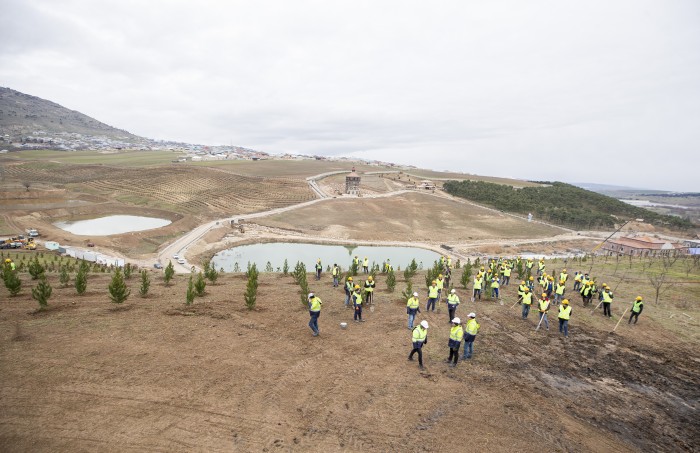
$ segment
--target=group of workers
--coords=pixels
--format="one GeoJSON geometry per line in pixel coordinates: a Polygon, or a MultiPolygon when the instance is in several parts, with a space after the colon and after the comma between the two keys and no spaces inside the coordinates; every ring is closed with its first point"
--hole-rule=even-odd
{"type": "MultiPolygon", "coordinates": [[[[549,330],[548,314],[552,306],[558,307],[559,332],[568,338],[570,321],[573,311],[570,301],[565,296],[569,276],[566,269],[562,270],[557,279],[552,275],[547,274],[544,259],[539,260],[536,267],[536,275],[531,275],[536,262],[529,258],[523,265],[528,276],[520,282],[517,291],[518,298],[515,304],[522,304],[521,317],[527,320],[532,306],[536,302],[539,316],[536,330],[542,328],[549,330]],[[535,297],[535,276],[541,289],[541,297],[535,297]]],[[[450,354],[446,360],[452,367],[457,365],[461,343],[465,343],[462,359],[470,359],[473,353],[473,344],[480,327],[473,312],[468,314],[468,320],[464,325],[456,313],[460,300],[455,289],[451,289],[446,296],[449,321],[451,326],[448,344],[450,354]]],[[[491,290],[491,297],[499,299],[501,295],[499,290],[501,285],[509,286],[512,271],[520,265],[521,258],[509,259],[488,259],[486,266],[481,266],[474,277],[471,301],[481,300],[482,291],[488,286],[491,290]]],[[[415,318],[420,311],[419,293],[415,292],[407,299],[406,308],[408,318],[407,327],[412,333],[412,349],[407,359],[412,360],[417,353],[420,368],[423,369],[422,348],[427,343],[428,321],[424,320],[414,327],[415,318]]],[[[368,275],[362,286],[354,282],[352,276],[348,276],[345,282],[345,307],[354,309],[354,322],[362,322],[362,308],[364,304],[371,304],[376,285],[373,276],[368,275]]],[[[605,282],[599,291],[588,273],[576,272],[573,278],[573,291],[580,294],[584,307],[590,304],[592,297],[597,294],[605,316],[611,317],[612,290],[605,282]]],[[[440,262],[444,274],[439,274],[427,288],[427,302],[425,308],[427,312],[435,312],[437,306],[442,300],[444,290],[449,287],[449,277],[451,273],[451,258],[442,257],[440,262]]],[[[322,301],[311,292],[309,298],[309,309],[311,317],[309,324],[314,336],[319,335],[318,322],[322,301]]],[[[634,301],[628,323],[636,323],[643,309],[642,297],[638,296],[634,301]]],[[[337,287],[340,268],[333,264],[333,285],[337,287]]],[[[363,270],[369,274],[369,262],[366,257],[363,262],[363,270]]],[[[383,272],[391,268],[388,260],[383,263],[383,272]]],[[[356,256],[353,263],[358,264],[359,260],[356,256]]]]}

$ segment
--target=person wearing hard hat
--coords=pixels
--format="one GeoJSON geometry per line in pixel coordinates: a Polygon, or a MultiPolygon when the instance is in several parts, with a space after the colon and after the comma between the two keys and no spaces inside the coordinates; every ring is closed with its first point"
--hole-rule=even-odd
{"type": "Polygon", "coordinates": [[[581,287],[583,276],[580,272],[576,271],[575,273],[573,291],[579,291],[581,287]]]}
{"type": "Polygon", "coordinates": [[[354,309],[354,322],[365,322],[362,318],[362,296],[360,292],[360,286],[355,284],[354,291],[352,297],[354,309]]]}
{"type": "Polygon", "coordinates": [[[438,291],[437,300],[441,302],[441,297],[445,282],[443,275],[444,274],[439,274],[436,280],[435,280],[437,285],[438,291]]]}
{"type": "Polygon", "coordinates": [[[412,342],[413,348],[408,356],[408,360],[411,361],[413,360],[413,356],[416,352],[418,354],[419,366],[420,369],[424,369],[422,357],[422,348],[427,342],[427,332],[429,325],[427,321],[423,320],[419,325],[412,330],[412,342]]]}
{"type": "Polygon", "coordinates": [[[414,292],[411,298],[408,299],[407,303],[408,325],[408,329],[413,329],[413,325],[415,318],[416,314],[420,312],[419,303],[418,293],[414,292]]]}
{"type": "Polygon", "coordinates": [[[310,316],[309,327],[311,328],[314,337],[319,335],[320,331],[318,325],[318,319],[320,314],[322,303],[321,299],[312,292],[308,293],[308,303],[310,316]]]}
{"type": "Polygon", "coordinates": [[[459,355],[459,349],[464,336],[464,332],[462,327],[460,318],[456,317],[451,320],[452,326],[450,332],[450,336],[448,341],[448,345],[450,350],[449,356],[446,362],[451,364],[449,365],[454,368],[457,364],[459,355]]]}
{"type": "Polygon", "coordinates": [[[356,256],[354,256],[353,261],[353,265],[358,267],[359,270],[359,258],[356,256]]]}
{"type": "Polygon", "coordinates": [[[457,294],[455,289],[452,289],[447,297],[447,303],[450,320],[455,317],[456,310],[460,304],[460,300],[457,294]]]}
{"type": "Polygon", "coordinates": [[[539,302],[539,318],[540,320],[538,324],[544,323],[546,330],[549,330],[549,326],[547,314],[550,308],[550,302],[548,297],[546,293],[542,293],[542,297],[539,302]]]}
{"type": "Polygon", "coordinates": [[[581,296],[584,307],[590,303],[594,293],[593,288],[593,281],[589,280],[582,284],[580,291],[581,296]]]}
{"type": "Polygon", "coordinates": [[[13,260],[9,258],[6,258],[5,261],[5,266],[7,270],[8,268],[12,271],[16,270],[16,266],[13,260]]]}
{"type": "Polygon", "coordinates": [[[527,282],[523,280],[518,287],[517,292],[518,297],[518,301],[521,302],[522,300],[522,296],[524,293],[525,289],[529,289],[529,288],[526,283],[527,282]]]}
{"type": "Polygon", "coordinates": [[[529,287],[530,291],[534,293],[534,277],[532,276],[530,276],[525,284],[529,287]]]}
{"type": "Polygon", "coordinates": [[[612,317],[611,312],[611,305],[613,298],[612,292],[609,287],[606,286],[602,293],[602,303],[604,312],[604,316],[612,317]]]}
{"type": "Polygon", "coordinates": [[[473,344],[476,337],[480,328],[479,324],[476,320],[476,314],[472,312],[468,316],[468,320],[465,327],[464,338],[465,345],[462,358],[463,360],[470,359],[473,354],[473,344]]]}
{"type": "Polygon", "coordinates": [[[532,294],[529,288],[526,287],[523,292],[521,299],[520,297],[520,302],[522,305],[522,319],[527,319],[532,303],[532,294]]]}
{"type": "Polygon", "coordinates": [[[500,285],[498,279],[494,277],[492,280],[491,285],[491,297],[496,297],[494,298],[499,299],[500,297],[499,293],[499,289],[500,285]]]}
{"type": "Polygon", "coordinates": [[[509,286],[510,279],[512,270],[510,263],[505,263],[502,273],[503,277],[503,282],[504,286],[509,286]]]}
{"type": "Polygon", "coordinates": [[[346,308],[350,308],[352,304],[350,304],[353,291],[354,287],[353,281],[353,277],[352,276],[348,276],[346,280],[345,287],[344,286],[345,292],[345,304],[344,304],[346,308]]]}
{"type": "Polygon", "coordinates": [[[564,336],[568,338],[568,325],[570,317],[572,312],[572,308],[569,304],[568,299],[564,299],[559,307],[559,313],[558,317],[559,321],[559,332],[564,334],[564,336]]]}
{"type": "Polygon", "coordinates": [[[334,262],[332,270],[333,284],[334,287],[338,287],[340,270],[339,266],[335,263],[334,262]]]}
{"type": "Polygon", "coordinates": [[[364,284],[364,288],[366,295],[366,300],[367,304],[369,304],[373,303],[373,292],[376,286],[376,284],[373,278],[370,274],[364,284]]]}
{"type": "Polygon", "coordinates": [[[363,262],[363,272],[366,274],[370,273],[369,272],[369,262],[368,257],[364,257],[363,262]]]}
{"type": "Polygon", "coordinates": [[[637,296],[634,303],[632,308],[630,317],[628,321],[629,325],[634,317],[634,324],[636,324],[639,316],[643,310],[643,307],[642,296],[637,296]]]}
{"type": "Polygon", "coordinates": [[[479,301],[481,299],[481,295],[483,282],[483,277],[480,272],[479,275],[478,273],[474,278],[473,286],[473,290],[472,303],[478,297],[479,301]]]}
{"type": "Polygon", "coordinates": [[[568,279],[568,274],[566,269],[563,269],[559,277],[559,281],[564,281],[562,282],[566,283],[568,279]]]}
{"type": "Polygon", "coordinates": [[[565,280],[560,280],[557,284],[556,288],[555,289],[555,298],[554,305],[556,305],[560,304],[563,299],[565,291],[566,291],[565,280]]]}
{"type": "Polygon", "coordinates": [[[320,280],[321,279],[322,265],[321,259],[319,258],[315,264],[316,280],[320,280]]]}
{"type": "Polygon", "coordinates": [[[426,311],[431,311],[431,306],[434,313],[436,307],[436,303],[439,294],[436,280],[433,280],[431,284],[428,289],[428,299],[426,309],[426,311]]]}

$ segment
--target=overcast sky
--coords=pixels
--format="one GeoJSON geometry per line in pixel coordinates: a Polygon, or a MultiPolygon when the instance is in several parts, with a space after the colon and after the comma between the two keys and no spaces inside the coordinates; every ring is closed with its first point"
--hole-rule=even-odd
{"type": "Polygon", "coordinates": [[[0,0],[0,85],[55,102],[141,136],[203,144],[234,144],[268,152],[355,156],[416,165],[429,168],[526,179],[600,183],[700,192],[700,0],[558,0],[364,1],[72,0],[0,0]]]}

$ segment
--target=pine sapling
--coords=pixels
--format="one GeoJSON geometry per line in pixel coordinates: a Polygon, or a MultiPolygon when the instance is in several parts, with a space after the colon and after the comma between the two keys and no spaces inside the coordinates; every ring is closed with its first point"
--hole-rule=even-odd
{"type": "Polygon", "coordinates": [[[52,293],[52,287],[47,281],[45,276],[42,276],[39,281],[37,285],[32,289],[32,298],[36,300],[39,304],[41,309],[46,308],[52,293]]]}
{"type": "Polygon", "coordinates": [[[144,298],[147,297],[149,289],[150,289],[150,277],[147,270],[143,269],[141,272],[141,285],[139,291],[140,295],[144,298]]]}
{"type": "Polygon", "coordinates": [[[117,267],[112,277],[112,279],[108,287],[111,301],[118,304],[124,303],[130,294],[130,290],[127,286],[120,268],[117,267]]]}

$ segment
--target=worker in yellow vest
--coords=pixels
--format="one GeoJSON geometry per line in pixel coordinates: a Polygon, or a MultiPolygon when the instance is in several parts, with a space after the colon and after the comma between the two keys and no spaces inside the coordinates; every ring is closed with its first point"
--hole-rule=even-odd
{"type": "Polygon", "coordinates": [[[637,296],[634,303],[632,308],[630,317],[628,323],[629,325],[634,317],[634,324],[636,324],[639,316],[643,310],[643,307],[642,296],[637,296]]]}
{"type": "Polygon", "coordinates": [[[460,300],[457,294],[455,289],[452,289],[450,293],[447,297],[447,303],[450,319],[454,319],[456,311],[460,303],[460,300]]]}
{"type": "Polygon", "coordinates": [[[522,319],[527,319],[531,307],[532,301],[532,294],[527,286],[524,291],[520,301],[522,305],[522,319]]]}
{"type": "Polygon", "coordinates": [[[445,280],[444,282],[444,278],[442,274],[439,274],[436,280],[436,282],[438,290],[438,302],[441,301],[442,289],[443,291],[445,280]]]}
{"type": "Polygon", "coordinates": [[[359,258],[356,256],[354,256],[353,261],[353,265],[358,267],[359,270],[359,258]]]}
{"type": "Polygon", "coordinates": [[[560,281],[564,281],[565,284],[568,279],[568,274],[566,269],[563,269],[561,273],[560,274],[559,279],[560,281]]]}
{"type": "Polygon", "coordinates": [[[491,284],[491,297],[495,297],[496,299],[500,299],[499,293],[499,289],[500,285],[497,278],[493,277],[491,284]]]}
{"type": "Polygon", "coordinates": [[[578,270],[575,274],[574,278],[574,282],[573,291],[579,291],[581,287],[583,276],[578,270]]]}
{"type": "Polygon", "coordinates": [[[468,320],[465,327],[464,337],[465,345],[462,358],[463,360],[472,358],[473,352],[473,344],[480,328],[480,326],[476,320],[476,314],[472,312],[468,316],[468,320]]]}
{"type": "Polygon", "coordinates": [[[455,367],[457,364],[459,356],[459,349],[464,336],[464,332],[462,327],[460,318],[456,317],[451,320],[452,326],[448,343],[448,346],[450,350],[448,359],[446,361],[451,367],[455,367]]]}
{"type": "Polygon", "coordinates": [[[332,269],[333,285],[334,287],[338,287],[340,270],[339,266],[335,263],[334,264],[332,269]]]}
{"type": "Polygon", "coordinates": [[[348,276],[348,277],[345,284],[345,304],[344,304],[346,308],[350,308],[351,306],[350,301],[351,303],[352,294],[354,289],[353,278],[352,276],[348,276]]]}
{"type": "Polygon", "coordinates": [[[504,286],[509,286],[509,284],[511,273],[511,269],[510,265],[506,263],[502,273],[503,277],[503,282],[504,286]]]}
{"type": "Polygon", "coordinates": [[[366,274],[370,273],[369,272],[369,262],[368,257],[365,257],[363,261],[363,272],[366,274]]]}
{"type": "Polygon", "coordinates": [[[311,328],[314,337],[318,336],[320,332],[318,325],[318,319],[320,315],[321,308],[322,302],[320,298],[316,296],[312,291],[308,295],[308,304],[310,316],[309,327],[311,328]]]}
{"type": "Polygon", "coordinates": [[[550,306],[550,302],[548,297],[546,293],[542,293],[542,297],[539,302],[539,318],[540,320],[538,324],[538,328],[543,322],[547,330],[549,330],[549,326],[547,314],[549,310],[550,306]]]}
{"type": "Polygon", "coordinates": [[[555,291],[555,299],[554,304],[555,306],[559,304],[563,299],[563,298],[565,291],[565,280],[560,280],[557,284],[555,291]]]}
{"type": "Polygon", "coordinates": [[[355,285],[353,294],[354,318],[354,322],[365,322],[362,318],[362,306],[363,300],[360,291],[360,285],[355,285]]]}
{"type": "Polygon", "coordinates": [[[364,286],[367,304],[372,304],[373,302],[373,293],[376,286],[376,284],[373,279],[374,278],[370,275],[369,275],[366,280],[364,286]]]}
{"type": "Polygon", "coordinates": [[[408,325],[408,329],[413,329],[413,325],[415,318],[416,314],[420,312],[418,294],[417,292],[414,292],[411,298],[408,299],[407,303],[408,325]]]}
{"type": "Polygon", "coordinates": [[[519,302],[520,302],[524,293],[525,289],[529,289],[526,283],[527,282],[523,280],[520,284],[517,291],[518,298],[519,302]]]}
{"type": "Polygon", "coordinates": [[[602,293],[602,303],[604,312],[604,316],[611,317],[612,317],[611,312],[611,304],[613,299],[612,297],[612,293],[609,287],[605,287],[604,291],[602,293]]]}
{"type": "Polygon", "coordinates": [[[412,334],[412,342],[413,348],[411,352],[408,357],[409,362],[413,360],[413,355],[418,352],[419,366],[420,370],[424,369],[422,357],[422,348],[427,342],[427,332],[429,325],[427,321],[423,320],[420,325],[413,329],[412,334]]]}
{"type": "Polygon", "coordinates": [[[315,266],[316,276],[316,280],[320,280],[321,279],[322,267],[322,263],[320,258],[319,258],[316,263],[315,266]]]}
{"type": "Polygon", "coordinates": [[[546,267],[544,260],[544,258],[543,258],[539,261],[538,266],[538,270],[537,275],[540,275],[545,273],[546,267]]]}
{"type": "Polygon", "coordinates": [[[568,325],[570,317],[572,312],[572,308],[569,304],[568,299],[564,299],[559,309],[559,317],[558,315],[559,323],[559,332],[564,334],[565,337],[568,337],[568,325]]]}
{"type": "Polygon", "coordinates": [[[471,299],[473,303],[478,296],[479,301],[481,299],[481,295],[483,282],[483,277],[479,274],[476,275],[474,279],[473,286],[473,295],[471,299]]]}
{"type": "Polygon", "coordinates": [[[436,303],[438,299],[439,294],[436,280],[433,280],[430,287],[428,289],[428,299],[426,309],[426,311],[431,311],[431,306],[434,313],[436,307],[436,303]]]}

